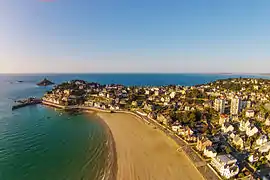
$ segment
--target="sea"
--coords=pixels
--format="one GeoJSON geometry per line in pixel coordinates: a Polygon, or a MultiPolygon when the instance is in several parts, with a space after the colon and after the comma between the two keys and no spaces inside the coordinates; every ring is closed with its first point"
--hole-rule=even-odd
{"type": "Polygon", "coordinates": [[[45,78],[47,78],[57,84],[74,79],[81,79],[90,82],[97,82],[103,84],[111,84],[109,83],[122,84],[128,86],[159,86],[172,84],[189,86],[206,83],[220,79],[239,77],[252,77],[269,78],[269,76],[226,74],[125,74],[15,74],[0,74],[0,180],[104,180],[109,151],[107,144],[108,137],[103,125],[94,115],[78,114],[72,114],[52,108],[39,105],[29,106],[12,111],[11,108],[15,100],[30,97],[41,97],[44,93],[53,87],[39,87],[35,84],[45,78]]]}

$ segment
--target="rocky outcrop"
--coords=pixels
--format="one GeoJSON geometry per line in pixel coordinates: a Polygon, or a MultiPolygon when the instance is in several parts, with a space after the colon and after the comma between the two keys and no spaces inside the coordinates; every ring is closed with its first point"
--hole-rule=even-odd
{"type": "Polygon", "coordinates": [[[45,79],[38,83],[36,84],[39,86],[47,86],[55,84],[54,83],[45,78],[45,79]]]}

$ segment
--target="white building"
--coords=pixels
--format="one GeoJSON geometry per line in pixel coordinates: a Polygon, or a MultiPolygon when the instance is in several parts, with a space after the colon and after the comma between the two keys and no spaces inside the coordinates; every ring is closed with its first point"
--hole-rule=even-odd
{"type": "Polygon", "coordinates": [[[249,162],[253,163],[254,162],[255,162],[259,160],[259,156],[254,154],[251,154],[248,158],[249,162]]]}
{"type": "Polygon", "coordinates": [[[270,119],[268,117],[265,121],[265,125],[268,126],[270,126],[270,119]]]}
{"type": "Polygon", "coordinates": [[[235,135],[233,139],[233,144],[234,144],[240,148],[241,149],[243,149],[244,145],[244,141],[243,140],[239,135],[235,135]]]}
{"type": "Polygon", "coordinates": [[[259,131],[257,127],[255,126],[251,126],[249,127],[248,127],[246,131],[246,135],[250,137],[254,135],[259,131]]]}
{"type": "Polygon", "coordinates": [[[223,125],[225,122],[229,122],[229,116],[225,114],[221,114],[220,117],[219,121],[219,125],[223,125]]]}
{"type": "Polygon", "coordinates": [[[215,99],[214,105],[214,109],[221,114],[223,114],[225,111],[225,100],[223,99],[217,98],[219,99],[215,99]]]}
{"type": "Polygon", "coordinates": [[[175,97],[176,93],[175,92],[171,92],[170,94],[170,98],[173,99],[175,97]]]}
{"type": "Polygon", "coordinates": [[[234,128],[230,123],[226,122],[223,124],[222,125],[221,130],[225,133],[231,132],[235,129],[234,128]]]}
{"type": "Polygon", "coordinates": [[[217,156],[217,153],[213,147],[209,146],[205,148],[203,152],[205,156],[209,158],[213,158],[217,156]]]}
{"type": "Polygon", "coordinates": [[[265,153],[269,152],[270,148],[270,142],[266,142],[264,145],[260,146],[258,150],[260,151],[258,152],[265,153]]]}
{"type": "Polygon", "coordinates": [[[194,131],[187,126],[183,126],[185,127],[181,127],[178,131],[179,131],[178,134],[178,135],[185,136],[192,136],[194,132],[192,132],[194,131]]]}
{"type": "Polygon", "coordinates": [[[241,121],[240,123],[239,130],[243,132],[245,131],[247,136],[251,137],[252,136],[258,132],[259,131],[257,127],[252,124],[251,123],[249,120],[247,121],[241,121]]]}
{"type": "Polygon", "coordinates": [[[251,118],[255,116],[255,114],[254,110],[248,110],[247,109],[246,114],[245,116],[248,118],[251,118]]]}
{"type": "Polygon", "coordinates": [[[233,98],[231,101],[230,113],[233,115],[238,115],[238,114],[241,110],[241,98],[233,98]]]}
{"type": "Polygon", "coordinates": [[[189,106],[185,106],[184,110],[186,111],[190,111],[190,107],[189,106]]]}
{"type": "Polygon", "coordinates": [[[179,125],[174,125],[173,124],[172,129],[174,132],[178,132],[180,130],[181,126],[179,125]]]}
{"type": "Polygon", "coordinates": [[[233,177],[239,173],[239,168],[236,163],[237,163],[237,161],[234,157],[229,154],[225,154],[227,155],[219,155],[212,159],[211,164],[214,167],[218,170],[221,175],[222,176],[228,179],[233,177]]]}
{"type": "Polygon", "coordinates": [[[149,90],[145,90],[145,94],[148,95],[150,94],[150,91],[149,90]]]}
{"type": "Polygon", "coordinates": [[[268,139],[266,135],[261,135],[256,141],[256,145],[260,146],[264,144],[268,141],[268,139]]]}
{"type": "Polygon", "coordinates": [[[239,130],[242,131],[246,131],[248,127],[252,126],[251,125],[251,122],[249,120],[245,121],[241,120],[243,121],[240,121],[240,123],[239,130]]]}

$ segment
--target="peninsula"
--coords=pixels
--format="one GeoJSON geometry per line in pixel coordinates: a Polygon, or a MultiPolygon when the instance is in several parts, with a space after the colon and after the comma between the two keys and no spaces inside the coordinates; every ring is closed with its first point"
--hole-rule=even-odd
{"type": "Polygon", "coordinates": [[[74,80],[60,84],[44,95],[43,100],[44,104],[67,109],[97,110],[99,115],[107,124],[115,141],[117,157],[117,175],[118,179],[154,179],[211,179],[252,177],[256,178],[264,176],[263,172],[267,169],[267,164],[270,159],[270,143],[268,135],[270,128],[269,104],[270,96],[270,80],[264,79],[239,78],[221,80],[196,86],[181,86],[175,85],[155,87],[128,87],[117,84],[110,84],[104,85],[97,83],[80,80],[74,80]]]}

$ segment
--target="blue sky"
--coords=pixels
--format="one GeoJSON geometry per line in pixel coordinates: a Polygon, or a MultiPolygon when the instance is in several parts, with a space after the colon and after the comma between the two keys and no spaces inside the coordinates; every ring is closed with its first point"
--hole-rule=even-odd
{"type": "Polygon", "coordinates": [[[256,1],[252,0],[228,0],[224,1],[210,0],[173,0],[169,1],[151,0],[57,0],[51,2],[42,2],[42,0],[6,0],[0,2],[0,59],[1,63],[0,72],[6,73],[67,72],[191,72],[243,72],[252,73],[269,72],[270,60],[270,0],[265,0],[256,1]]]}

